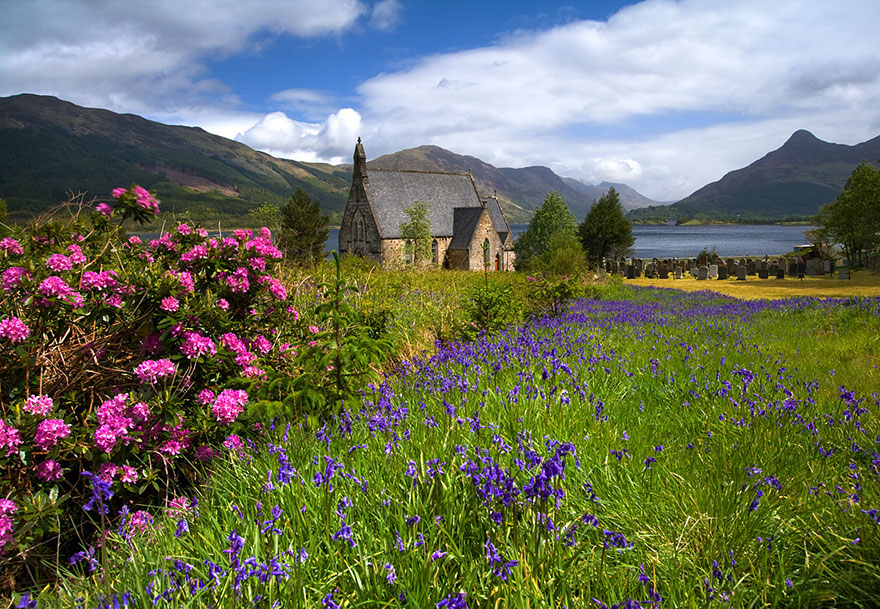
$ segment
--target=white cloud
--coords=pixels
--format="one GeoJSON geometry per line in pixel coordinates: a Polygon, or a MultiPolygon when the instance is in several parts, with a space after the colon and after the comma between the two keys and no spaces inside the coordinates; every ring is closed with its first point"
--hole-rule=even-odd
{"type": "Polygon", "coordinates": [[[265,151],[275,156],[303,161],[319,161],[337,164],[346,161],[362,128],[360,113],[350,108],[344,108],[329,116],[323,123],[307,123],[293,120],[280,111],[265,115],[255,124],[234,138],[254,148],[265,151]]]}
{"type": "Polygon", "coordinates": [[[234,105],[238,98],[221,83],[207,78],[203,60],[260,48],[269,37],[282,34],[300,37],[315,37],[342,32],[350,28],[368,9],[358,0],[292,0],[280,3],[274,0],[155,0],[148,2],[73,0],[11,0],[3,4],[0,33],[0,95],[33,92],[56,95],[80,104],[141,113],[211,104],[218,107],[234,105]]]}
{"type": "Polygon", "coordinates": [[[403,7],[398,0],[381,0],[375,4],[372,11],[371,22],[373,26],[381,30],[392,30],[398,23],[400,19],[403,7]]]}
{"type": "Polygon", "coordinates": [[[495,163],[497,158],[516,165],[540,164],[577,170],[577,177],[627,181],[653,198],[676,199],[781,145],[792,131],[803,127],[836,142],[855,143],[875,136],[880,122],[880,55],[875,46],[876,5],[872,0],[806,4],[797,0],[691,1],[648,0],[621,10],[607,22],[578,21],[545,31],[514,33],[493,46],[425,57],[408,69],[378,76],[360,84],[365,122],[376,128],[378,153],[430,142],[495,163]],[[632,137],[641,130],[654,135],[632,137]]]}

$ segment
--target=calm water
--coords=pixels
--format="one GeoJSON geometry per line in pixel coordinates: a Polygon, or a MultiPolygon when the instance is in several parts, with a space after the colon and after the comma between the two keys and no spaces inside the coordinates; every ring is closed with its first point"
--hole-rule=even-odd
{"type": "MultiPolygon", "coordinates": [[[[812,226],[746,225],[701,226],[648,225],[632,227],[635,238],[635,256],[641,258],[680,258],[696,256],[703,249],[710,250],[715,249],[721,257],[779,255],[792,251],[796,245],[805,244],[804,230],[812,230],[812,226]]],[[[338,229],[331,229],[325,249],[328,253],[338,247],[338,229]]],[[[512,224],[511,229],[515,238],[527,229],[527,224],[512,224]]]]}

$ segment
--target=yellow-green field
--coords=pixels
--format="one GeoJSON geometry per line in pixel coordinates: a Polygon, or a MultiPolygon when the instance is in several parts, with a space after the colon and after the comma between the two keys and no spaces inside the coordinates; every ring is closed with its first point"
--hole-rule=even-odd
{"type": "Polygon", "coordinates": [[[821,297],[880,296],[880,273],[872,271],[857,271],[851,274],[851,280],[838,280],[836,276],[814,277],[806,277],[802,280],[795,278],[758,280],[757,276],[749,276],[747,281],[739,281],[735,279],[699,281],[689,276],[682,279],[653,279],[641,278],[623,281],[628,285],[666,287],[687,291],[710,290],[741,299],[776,299],[790,297],[810,296],[821,297]]]}

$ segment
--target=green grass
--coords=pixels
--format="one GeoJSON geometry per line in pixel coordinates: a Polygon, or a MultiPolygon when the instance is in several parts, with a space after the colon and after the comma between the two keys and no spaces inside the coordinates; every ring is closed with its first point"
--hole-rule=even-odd
{"type": "MultiPolygon", "coordinates": [[[[618,302],[585,301],[566,319],[537,322],[493,339],[443,350],[434,359],[406,363],[380,387],[366,387],[362,399],[346,406],[348,413],[316,429],[302,422],[278,423],[253,450],[219,457],[199,494],[198,515],[188,514],[189,531],[176,536],[180,515],[157,514],[154,528],[129,538],[110,532],[105,575],[74,574],[40,596],[38,607],[97,606],[115,594],[131,593],[129,606],[152,607],[157,593],[170,590],[155,606],[318,607],[330,592],[341,607],[432,607],[451,594],[465,593],[469,607],[588,607],[634,600],[649,602],[649,588],[656,589],[666,607],[874,606],[880,592],[880,536],[868,510],[880,508],[877,456],[880,318],[876,301],[854,300],[843,305],[804,300],[777,306],[749,304],[707,292],[689,295],[669,290],[641,290],[618,302]],[[564,476],[549,481],[564,494],[544,500],[526,498],[526,490],[559,451],[559,443],[570,442],[576,452],[564,456],[564,476]],[[480,495],[491,476],[467,475],[497,465],[519,492],[510,504],[480,495]],[[244,541],[238,560],[254,557],[236,589],[230,536],[233,529],[244,541]],[[487,539],[510,566],[507,580],[495,574],[487,556],[487,539]],[[275,559],[278,576],[261,581],[260,569],[275,559]],[[328,484],[314,475],[327,473],[328,460],[341,465],[328,484]],[[607,547],[613,533],[623,533],[626,547],[607,547]],[[286,484],[278,478],[285,461],[295,472],[286,484]],[[854,393],[854,405],[841,400],[841,386],[854,393]],[[213,581],[207,560],[224,571],[213,581]],[[338,535],[349,524],[353,545],[338,535]],[[276,505],[279,518],[266,526],[276,505]]],[[[439,284],[471,283],[473,275],[382,275],[366,270],[361,306],[390,309],[405,325],[435,321],[456,299],[439,284]]],[[[303,311],[309,289],[300,285],[303,311]]]]}

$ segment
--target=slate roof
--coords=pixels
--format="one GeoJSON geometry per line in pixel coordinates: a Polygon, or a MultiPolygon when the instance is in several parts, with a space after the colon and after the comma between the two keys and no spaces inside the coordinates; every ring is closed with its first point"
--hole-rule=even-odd
{"type": "Polygon", "coordinates": [[[509,233],[510,233],[510,229],[496,196],[485,198],[486,209],[487,207],[493,226],[498,233],[502,244],[504,244],[509,233]]]}
{"type": "Polygon", "coordinates": [[[453,238],[449,245],[449,249],[456,250],[464,250],[468,248],[482,212],[482,207],[476,208],[472,207],[454,208],[453,221],[454,231],[453,238]]]}
{"type": "Polygon", "coordinates": [[[469,174],[370,169],[367,173],[368,180],[364,185],[373,209],[381,237],[385,239],[401,238],[400,225],[410,220],[405,211],[419,200],[428,203],[428,218],[430,222],[432,237],[450,237],[459,233],[454,224],[454,209],[459,208],[475,208],[478,216],[482,204],[469,174]]]}

